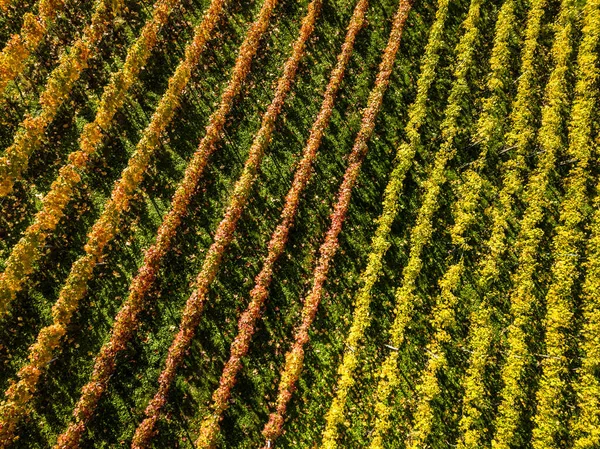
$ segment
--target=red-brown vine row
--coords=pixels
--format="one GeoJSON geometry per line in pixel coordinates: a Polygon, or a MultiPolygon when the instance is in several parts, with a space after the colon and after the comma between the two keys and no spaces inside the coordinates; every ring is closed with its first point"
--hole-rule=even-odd
{"type": "Polygon", "coordinates": [[[260,272],[255,279],[255,287],[251,290],[249,305],[240,318],[238,324],[238,333],[231,345],[229,358],[223,370],[218,388],[214,393],[210,414],[204,418],[196,445],[199,449],[213,447],[219,428],[219,422],[228,405],[232,390],[236,381],[236,377],[242,366],[242,358],[246,356],[255,328],[256,321],[260,318],[262,307],[267,298],[275,264],[283,252],[296,216],[301,194],[310,179],[312,166],[316,158],[318,149],[333,112],[335,99],[339,89],[349,60],[352,54],[356,37],[363,25],[369,0],[359,0],[355,7],[341,52],[338,56],[337,63],[331,75],[324,97],[320,111],[313,125],[290,189],[287,194],[280,221],[268,244],[268,252],[260,272]]]}
{"type": "Polygon", "coordinates": [[[281,373],[277,398],[275,404],[275,410],[270,416],[263,430],[263,434],[267,441],[265,447],[270,447],[271,443],[281,434],[287,406],[291,398],[302,369],[304,353],[304,346],[310,337],[308,333],[317,311],[330,265],[339,245],[338,237],[343,225],[351,199],[352,190],[360,172],[360,168],[368,150],[368,142],[373,132],[375,122],[388,86],[394,63],[400,44],[405,24],[412,6],[410,1],[400,0],[394,19],[390,36],[382,57],[374,86],[369,96],[367,106],[363,113],[361,126],[348,160],[348,165],[338,192],[338,196],[331,217],[331,224],[319,251],[320,255],[314,270],[312,290],[305,299],[301,315],[302,321],[295,331],[292,347],[286,355],[285,365],[281,373]]]}
{"type": "MultiPolygon", "coordinates": [[[[163,370],[158,379],[158,390],[147,406],[144,419],[136,430],[131,447],[138,449],[148,447],[177,371],[191,343],[200,319],[210,286],[218,271],[224,252],[233,238],[237,223],[247,202],[258,171],[263,154],[271,139],[275,124],[294,81],[299,63],[304,53],[307,40],[311,35],[321,8],[321,0],[313,0],[308,7],[308,11],[302,22],[298,37],[293,46],[292,53],[284,65],[283,72],[278,81],[273,100],[262,118],[261,126],[254,139],[241,175],[235,185],[223,218],[216,230],[214,240],[208,251],[200,271],[195,281],[195,287],[184,308],[179,330],[169,349],[163,370]]],[[[257,52],[258,46],[256,42],[252,51],[257,52]]]]}

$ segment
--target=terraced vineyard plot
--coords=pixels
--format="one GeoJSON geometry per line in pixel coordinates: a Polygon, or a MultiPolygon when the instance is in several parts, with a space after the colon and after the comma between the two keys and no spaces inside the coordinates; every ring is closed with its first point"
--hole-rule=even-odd
{"type": "Polygon", "coordinates": [[[21,2],[0,0],[0,143],[0,389],[0,448],[132,447],[271,448],[280,447],[371,448],[600,448],[600,346],[598,342],[598,203],[600,0],[301,0],[144,0],[42,0],[21,2]]]}

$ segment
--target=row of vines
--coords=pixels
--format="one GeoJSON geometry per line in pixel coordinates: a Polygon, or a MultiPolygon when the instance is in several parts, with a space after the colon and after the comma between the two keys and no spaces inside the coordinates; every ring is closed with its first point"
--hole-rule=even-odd
{"type": "Polygon", "coordinates": [[[307,447],[556,449],[600,447],[600,197],[599,172],[600,0],[301,0],[93,0],[0,0],[0,390],[0,448],[156,447],[243,448],[307,447]]]}

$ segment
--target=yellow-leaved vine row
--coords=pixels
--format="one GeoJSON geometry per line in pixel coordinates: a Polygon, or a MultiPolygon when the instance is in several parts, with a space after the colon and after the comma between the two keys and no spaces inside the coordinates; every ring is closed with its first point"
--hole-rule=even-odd
{"type": "Polygon", "coordinates": [[[536,397],[536,411],[532,439],[533,449],[551,449],[563,447],[569,433],[568,424],[571,412],[566,400],[566,391],[572,375],[568,357],[573,339],[568,331],[574,322],[573,286],[580,272],[579,266],[581,258],[579,247],[586,236],[582,226],[590,215],[591,204],[587,198],[591,179],[590,164],[593,153],[592,126],[593,117],[597,114],[598,91],[597,86],[599,71],[597,67],[600,35],[600,0],[588,0],[584,7],[583,30],[577,61],[578,79],[575,88],[575,99],[572,107],[569,131],[569,144],[566,156],[575,163],[565,182],[565,193],[560,208],[560,222],[552,242],[554,258],[552,269],[552,280],[546,295],[545,340],[545,357],[542,361],[542,375],[536,397]]]}
{"type": "Polygon", "coordinates": [[[334,109],[335,99],[341,85],[348,62],[352,54],[356,37],[363,26],[368,5],[368,0],[359,0],[355,7],[342,48],[329,80],[319,114],[312,126],[302,157],[295,172],[291,188],[287,193],[280,220],[268,244],[268,253],[264,260],[261,270],[255,279],[255,287],[251,290],[249,304],[238,322],[238,333],[231,345],[229,358],[223,369],[218,388],[214,393],[210,412],[202,421],[196,447],[208,449],[214,446],[219,430],[219,423],[228,405],[237,375],[242,367],[242,358],[247,355],[252,337],[255,331],[256,321],[260,318],[263,305],[267,299],[275,265],[284,250],[296,216],[302,193],[311,177],[311,169],[317,156],[318,149],[334,109]]]}
{"type": "MultiPolygon", "coordinates": [[[[475,128],[475,137],[481,145],[481,154],[462,177],[464,181],[459,188],[458,198],[453,208],[454,223],[450,231],[453,243],[458,249],[467,250],[471,248],[467,243],[466,234],[477,219],[481,195],[486,184],[481,172],[488,164],[488,155],[496,153],[502,144],[512,80],[510,66],[511,56],[510,45],[517,31],[517,19],[516,14],[517,0],[506,0],[499,11],[490,61],[491,72],[488,77],[487,88],[490,94],[483,102],[483,110],[475,128]]],[[[465,270],[465,263],[461,256],[461,260],[453,264],[447,269],[439,283],[441,291],[436,299],[430,322],[434,334],[427,347],[428,356],[425,368],[420,375],[417,388],[417,403],[407,443],[407,449],[423,447],[426,443],[434,424],[434,402],[442,392],[438,379],[439,373],[448,367],[445,346],[452,343],[451,329],[456,325],[456,308],[460,300],[455,294],[465,270]]]]}
{"type": "Polygon", "coordinates": [[[406,326],[412,318],[413,306],[416,299],[414,294],[416,282],[422,267],[422,254],[425,247],[429,242],[433,231],[433,216],[438,208],[441,188],[447,180],[447,164],[456,154],[455,139],[460,135],[461,131],[458,121],[463,111],[461,104],[470,93],[469,76],[474,64],[474,53],[480,33],[479,26],[482,0],[472,0],[466,17],[463,22],[464,33],[456,47],[456,59],[453,75],[454,79],[441,126],[442,143],[436,154],[429,174],[422,186],[424,192],[422,203],[417,214],[416,222],[410,233],[410,245],[408,261],[402,272],[402,282],[395,292],[395,317],[390,330],[389,346],[396,348],[390,352],[378,370],[378,381],[374,397],[375,416],[372,435],[369,447],[373,449],[380,449],[384,447],[384,440],[390,429],[391,400],[400,383],[398,368],[399,348],[403,346],[406,326]]]}
{"type": "Polygon", "coordinates": [[[85,27],[82,36],[61,55],[57,66],[50,74],[39,100],[40,110],[35,113],[29,113],[19,126],[13,142],[5,151],[0,160],[0,197],[6,196],[12,191],[14,183],[22,174],[28,166],[29,159],[33,152],[37,150],[42,143],[45,131],[56,116],[59,108],[68,98],[74,85],[79,79],[89,60],[103,36],[110,30],[115,18],[123,8],[124,0],[96,0],[93,14],[89,25],[85,27]]]}
{"type": "Polygon", "coordinates": [[[583,267],[586,271],[581,293],[583,313],[583,326],[580,337],[579,348],[582,354],[581,365],[573,382],[577,398],[576,402],[577,406],[575,415],[572,420],[571,431],[574,449],[594,449],[600,446],[600,379],[598,375],[600,368],[600,346],[599,342],[600,330],[600,190],[600,184],[596,184],[596,197],[593,204],[594,212],[590,226],[590,235],[586,243],[586,260],[583,267]]]}
{"type": "Polygon", "coordinates": [[[0,446],[8,444],[11,440],[18,422],[26,412],[28,404],[37,390],[38,380],[47,367],[67,330],[67,327],[81,300],[86,295],[87,285],[93,275],[94,267],[103,259],[105,250],[110,240],[117,234],[122,215],[129,208],[129,204],[143,178],[152,157],[160,142],[161,135],[172,119],[179,104],[180,98],[191,77],[192,71],[197,64],[219,16],[220,7],[210,10],[203,20],[195,29],[193,40],[186,48],[184,58],[179,64],[169,82],[167,90],[159,102],[149,124],[144,131],[133,155],[112,192],[111,197],[105,204],[103,212],[93,226],[84,248],[85,252],[73,265],[56,302],[52,309],[52,324],[44,327],[39,333],[35,342],[29,349],[28,362],[18,371],[18,380],[13,382],[5,393],[6,397],[0,405],[0,446]]]}
{"type": "Polygon", "coordinates": [[[370,315],[371,291],[381,272],[383,257],[390,245],[389,238],[393,222],[398,212],[398,201],[406,174],[410,168],[415,154],[421,142],[420,130],[427,117],[427,100],[430,88],[435,79],[437,66],[439,61],[439,53],[443,43],[444,29],[448,13],[449,0],[439,0],[435,20],[431,28],[421,64],[420,74],[417,83],[417,96],[409,108],[406,130],[406,140],[398,147],[394,167],[384,193],[383,208],[371,245],[368,261],[359,281],[361,286],[354,301],[353,321],[345,343],[346,350],[338,370],[338,379],[334,399],[326,415],[326,424],[323,432],[322,447],[328,449],[336,448],[339,434],[339,426],[343,420],[348,393],[355,383],[354,373],[359,361],[361,347],[365,332],[370,323],[370,315]]]}
{"type": "Polygon", "coordinates": [[[535,272],[538,266],[538,247],[544,233],[540,226],[544,218],[551,176],[558,156],[563,146],[562,132],[564,128],[564,114],[568,101],[568,84],[567,75],[570,60],[573,50],[572,37],[575,19],[579,12],[574,0],[562,0],[555,37],[551,53],[554,65],[545,90],[541,124],[537,139],[541,153],[538,165],[530,178],[524,194],[526,208],[520,223],[520,228],[515,247],[518,265],[512,277],[512,288],[509,294],[511,322],[507,328],[506,357],[501,373],[500,403],[495,424],[495,435],[492,441],[492,449],[508,449],[520,444],[518,439],[517,430],[522,420],[523,404],[527,401],[528,381],[525,377],[526,371],[531,362],[527,338],[528,330],[531,326],[532,310],[535,300],[535,272]]]}
{"type": "Polygon", "coordinates": [[[459,425],[460,434],[457,445],[459,449],[479,449],[488,437],[489,394],[486,385],[486,369],[488,365],[488,357],[494,333],[491,321],[491,311],[487,292],[491,285],[500,277],[500,269],[498,265],[506,250],[506,231],[515,220],[514,206],[516,197],[522,189],[523,175],[527,168],[526,155],[535,136],[534,125],[535,111],[533,107],[535,96],[535,82],[538,72],[536,62],[543,17],[547,0],[532,0],[527,16],[524,41],[521,53],[521,65],[517,88],[504,141],[506,146],[511,152],[511,157],[502,164],[500,171],[502,175],[502,186],[491,212],[492,227],[489,238],[483,245],[484,255],[480,261],[474,275],[476,286],[482,297],[479,304],[475,305],[469,319],[470,324],[468,340],[471,353],[465,375],[462,381],[464,395],[462,401],[462,414],[459,425]]]}
{"type": "MultiPolygon", "coordinates": [[[[223,217],[214,234],[214,241],[208,250],[204,261],[195,281],[194,289],[187,301],[183,311],[179,329],[168,351],[164,368],[159,377],[157,392],[146,407],[144,419],[137,428],[133,437],[132,448],[141,449],[149,446],[172,384],[185,355],[191,344],[201,317],[204,306],[207,300],[210,287],[218,271],[225,251],[233,239],[237,224],[250,196],[265,151],[272,138],[276,123],[295,78],[300,61],[305,51],[306,44],[314,29],[316,20],[321,10],[322,0],[312,0],[292,48],[292,53],[285,63],[271,103],[262,117],[260,128],[255,136],[241,175],[235,184],[223,217]]],[[[257,43],[253,51],[257,51],[257,43]]]]}
{"type": "Polygon", "coordinates": [[[160,29],[168,20],[171,10],[181,0],[158,0],[154,7],[152,18],[144,26],[140,35],[129,50],[123,67],[112,76],[101,97],[94,121],[85,125],[79,140],[79,149],[69,155],[69,162],[61,168],[49,191],[42,200],[41,210],[36,213],[32,224],[28,226],[23,235],[12,250],[6,262],[4,272],[0,274],[0,318],[7,313],[16,295],[22,288],[29,275],[33,272],[35,263],[39,260],[46,240],[57,227],[81,180],[81,174],[88,166],[91,157],[101,145],[105,132],[109,129],[116,112],[122,107],[127,93],[137,78],[156,44],[160,29]]]}
{"type": "MultiPolygon", "coordinates": [[[[4,91],[9,82],[13,80],[22,73],[27,59],[36,49],[44,38],[49,27],[62,11],[65,5],[65,0],[40,0],[37,6],[37,14],[30,12],[25,13],[23,17],[23,24],[19,34],[12,35],[0,54],[0,96],[4,95],[4,91]]],[[[0,2],[0,9],[6,9],[12,0],[0,2]]]]}
{"type": "Polygon", "coordinates": [[[319,250],[319,257],[314,269],[311,289],[304,301],[301,313],[301,323],[295,328],[293,345],[286,355],[284,366],[281,371],[275,407],[263,429],[262,433],[266,440],[264,448],[270,448],[273,441],[281,435],[288,403],[291,399],[302,370],[304,357],[304,346],[309,342],[309,330],[317,313],[330,265],[339,245],[339,237],[350,203],[353,188],[360,173],[361,166],[368,150],[368,142],[373,132],[376,119],[381,107],[388,85],[407,19],[413,3],[408,0],[399,0],[388,41],[383,53],[374,85],[369,95],[367,105],[362,114],[361,125],[348,159],[348,163],[331,216],[331,223],[319,250]]]}

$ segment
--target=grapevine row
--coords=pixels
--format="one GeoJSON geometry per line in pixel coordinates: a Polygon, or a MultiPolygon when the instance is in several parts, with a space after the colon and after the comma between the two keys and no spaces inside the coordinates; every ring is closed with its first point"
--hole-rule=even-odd
{"type": "Polygon", "coordinates": [[[303,303],[302,320],[299,326],[295,329],[293,346],[286,355],[285,365],[281,373],[278,393],[274,410],[271,414],[263,430],[267,448],[281,434],[287,405],[291,398],[302,369],[305,346],[309,339],[309,330],[315,317],[322,295],[323,286],[327,278],[329,267],[339,245],[338,237],[343,225],[351,199],[353,187],[359,175],[361,166],[368,150],[368,142],[373,132],[376,118],[380,110],[393,68],[394,63],[400,44],[406,21],[412,5],[410,1],[400,0],[394,19],[390,36],[382,57],[374,86],[369,95],[367,106],[363,112],[361,126],[350,154],[347,168],[338,192],[338,196],[331,218],[331,225],[319,250],[320,255],[313,273],[312,288],[303,303]]]}
{"type": "Polygon", "coordinates": [[[538,142],[542,153],[538,166],[529,181],[524,196],[527,206],[523,216],[516,244],[516,250],[518,254],[518,267],[512,278],[513,287],[510,296],[510,309],[512,320],[507,332],[507,357],[501,373],[502,390],[500,394],[501,400],[495,425],[496,433],[492,443],[493,449],[509,449],[515,441],[517,427],[521,419],[522,403],[526,400],[527,389],[523,382],[523,377],[529,362],[526,333],[531,321],[530,316],[534,300],[534,276],[537,265],[537,253],[540,240],[544,232],[539,226],[544,216],[544,210],[547,204],[546,194],[550,184],[550,177],[562,145],[561,132],[563,128],[563,111],[568,100],[566,75],[569,67],[569,59],[573,50],[571,39],[577,8],[572,0],[563,0],[558,21],[559,24],[552,50],[552,54],[555,64],[546,87],[545,102],[542,112],[542,121],[538,136],[538,142]]]}
{"type": "Polygon", "coordinates": [[[389,246],[389,237],[392,224],[398,212],[398,199],[402,191],[402,185],[421,140],[420,129],[425,121],[427,114],[426,102],[430,88],[435,78],[436,69],[439,59],[439,53],[442,45],[444,28],[448,13],[449,0],[439,0],[435,21],[431,29],[421,64],[421,69],[417,84],[417,96],[409,108],[409,118],[406,128],[407,139],[397,150],[395,165],[384,193],[383,211],[378,220],[378,226],[372,241],[367,265],[360,278],[361,287],[355,299],[355,308],[352,324],[345,345],[348,350],[344,353],[342,362],[338,369],[338,378],[335,396],[326,417],[326,424],[323,434],[322,447],[328,449],[335,448],[338,435],[338,427],[343,419],[348,393],[354,384],[354,374],[359,358],[358,351],[371,318],[369,312],[371,300],[371,291],[381,272],[383,257],[389,246]]]}
{"type": "MultiPolygon", "coordinates": [[[[241,175],[235,185],[223,218],[216,230],[213,243],[208,251],[201,269],[195,281],[195,287],[183,310],[179,330],[169,349],[165,363],[165,367],[159,377],[157,392],[145,410],[145,418],[136,430],[131,447],[138,449],[148,447],[177,371],[192,341],[204,307],[210,286],[216,275],[226,249],[232,240],[237,224],[247,202],[256,178],[264,152],[270,142],[275,125],[295,78],[299,63],[304,53],[307,40],[311,35],[321,8],[322,0],[314,0],[309,4],[307,13],[302,22],[298,37],[293,46],[292,53],[284,65],[283,72],[278,81],[273,99],[262,118],[261,126],[254,139],[241,175]]],[[[255,45],[255,52],[259,45],[255,45]]]]}
{"type": "MultiPolygon", "coordinates": [[[[439,205],[439,197],[442,185],[447,181],[447,164],[456,155],[455,140],[460,132],[458,119],[462,111],[461,102],[464,96],[470,93],[468,78],[473,66],[473,59],[475,47],[479,34],[479,21],[482,0],[472,0],[466,17],[463,23],[464,32],[456,48],[456,65],[454,71],[454,81],[445,111],[445,116],[441,126],[442,143],[436,154],[430,174],[422,187],[424,191],[424,198],[418,213],[415,225],[410,232],[410,240],[409,259],[402,273],[402,284],[395,292],[395,316],[390,333],[390,345],[395,348],[399,348],[403,345],[405,328],[411,319],[414,297],[415,283],[422,267],[422,254],[431,237],[433,230],[432,218],[439,205]]],[[[391,409],[388,404],[393,392],[399,384],[398,367],[398,350],[393,350],[386,358],[378,372],[379,378],[375,394],[375,419],[370,448],[382,448],[384,439],[389,430],[391,409]]]]}
{"type": "Polygon", "coordinates": [[[573,447],[577,449],[592,449],[600,446],[600,380],[597,374],[600,369],[600,346],[597,339],[600,334],[600,282],[600,194],[600,183],[596,188],[596,197],[594,203],[594,212],[590,228],[590,236],[586,245],[586,261],[585,265],[586,273],[581,295],[583,302],[583,316],[584,322],[579,346],[582,354],[581,366],[573,383],[577,396],[577,412],[572,422],[571,432],[574,440],[573,447]]]}
{"type": "Polygon", "coordinates": [[[123,68],[113,75],[109,84],[104,90],[94,121],[85,125],[79,141],[79,150],[69,155],[69,162],[60,169],[58,177],[52,184],[50,190],[43,199],[41,210],[37,212],[31,225],[27,228],[7,260],[4,272],[0,276],[0,316],[4,315],[9,309],[12,302],[33,270],[35,264],[41,255],[46,240],[58,225],[81,180],[80,174],[87,168],[90,158],[100,146],[103,140],[103,132],[109,128],[116,113],[123,105],[128,91],[137,78],[156,44],[159,30],[167,21],[171,11],[179,0],[158,0],[154,8],[152,19],[146,23],[140,35],[129,50],[123,68]]]}
{"type": "Polygon", "coordinates": [[[255,277],[255,287],[250,291],[250,302],[238,322],[238,332],[230,348],[230,356],[222,372],[218,389],[214,392],[211,413],[203,419],[196,448],[212,448],[219,431],[219,422],[228,405],[237,376],[242,366],[241,359],[246,356],[255,329],[256,321],[261,317],[261,309],[267,298],[275,264],[283,252],[296,216],[301,195],[311,176],[311,168],[317,156],[317,152],[333,111],[335,99],[339,89],[349,60],[352,54],[356,37],[363,25],[369,0],[359,0],[355,7],[341,51],[337,59],[337,63],[331,74],[324,96],[320,111],[312,127],[290,189],[287,194],[279,223],[268,244],[268,253],[264,260],[260,273],[255,277]]]}
{"type": "Polygon", "coordinates": [[[521,58],[521,73],[518,79],[517,92],[512,108],[507,132],[505,136],[506,146],[514,150],[510,158],[501,165],[502,187],[491,213],[492,228],[490,236],[483,246],[485,253],[476,270],[475,277],[478,291],[483,292],[481,304],[477,305],[470,317],[469,342],[471,353],[466,374],[462,382],[464,391],[462,416],[459,424],[460,434],[457,446],[461,449],[474,449],[482,446],[487,431],[483,416],[488,412],[489,403],[485,379],[485,374],[493,333],[490,320],[491,316],[490,304],[486,294],[492,284],[500,275],[498,264],[506,250],[506,231],[514,220],[514,212],[515,198],[522,188],[523,178],[527,165],[525,156],[534,136],[533,126],[534,116],[535,80],[537,75],[536,58],[546,0],[534,0],[529,9],[521,58]]]}
{"type": "MultiPolygon", "coordinates": [[[[99,353],[95,358],[91,378],[83,388],[73,413],[74,419],[59,437],[55,449],[78,448],[87,423],[92,416],[114,370],[116,355],[125,348],[136,328],[138,315],[145,308],[145,297],[155,278],[162,258],[168,251],[174,236],[182,218],[185,214],[195,188],[198,184],[202,169],[206,164],[203,150],[198,150],[191,159],[184,176],[173,198],[172,205],[157,233],[156,243],[146,251],[142,265],[130,286],[128,296],[117,315],[108,341],[102,347],[99,353]]],[[[235,95],[245,76],[243,72],[234,70],[240,79],[230,83],[222,97],[220,111],[213,116],[211,136],[215,139],[223,125],[225,118],[235,95]]],[[[212,0],[202,20],[195,32],[195,36],[210,36],[222,12],[226,0],[212,0]]]]}
{"type": "Polygon", "coordinates": [[[19,126],[13,142],[5,151],[0,160],[0,197],[8,195],[12,190],[14,183],[22,174],[27,167],[30,156],[41,145],[46,129],[56,116],[59,108],[66,100],[70,94],[73,87],[87,66],[90,57],[103,36],[111,29],[114,17],[118,15],[123,8],[124,0],[97,0],[90,24],[85,28],[82,36],[67,50],[60,57],[58,66],[53,70],[40,97],[40,112],[35,114],[28,114],[19,126]]]}
{"type": "MultiPolygon", "coordinates": [[[[481,153],[470,169],[464,175],[464,181],[460,188],[460,193],[453,212],[454,222],[450,232],[455,246],[467,249],[465,235],[477,218],[478,207],[485,183],[480,172],[488,164],[488,154],[496,152],[502,142],[502,132],[506,119],[505,109],[512,79],[510,71],[510,41],[516,31],[516,0],[506,0],[499,11],[490,63],[491,71],[486,87],[492,94],[484,100],[482,114],[477,123],[476,134],[481,144],[481,153]]],[[[434,411],[433,402],[441,393],[437,375],[449,366],[443,346],[452,342],[451,330],[457,321],[455,309],[460,299],[454,294],[466,269],[462,259],[447,269],[439,283],[441,291],[438,296],[432,313],[431,326],[435,331],[427,349],[428,357],[425,368],[421,374],[417,389],[418,393],[417,406],[413,416],[412,430],[409,435],[407,448],[414,448],[424,446],[433,426],[434,411]]]]}
{"type": "Polygon", "coordinates": [[[179,103],[179,99],[191,76],[192,70],[196,65],[215,25],[220,8],[216,8],[196,27],[193,40],[186,49],[184,60],[179,64],[169,82],[168,87],[142,136],[135,152],[114,188],[111,197],[107,202],[101,215],[93,226],[84,249],[86,254],[75,262],[52,310],[53,323],[43,328],[29,351],[29,361],[19,370],[18,381],[14,382],[5,393],[6,398],[0,406],[0,445],[9,443],[18,422],[26,411],[27,405],[36,391],[38,380],[52,358],[54,350],[58,348],[73,315],[86,292],[88,283],[92,277],[94,268],[102,259],[108,242],[116,235],[121,216],[128,208],[129,204],[147,169],[152,155],[158,146],[161,135],[173,117],[179,103]]]}
{"type": "Polygon", "coordinates": [[[578,56],[578,79],[575,89],[575,98],[572,109],[567,153],[568,159],[577,161],[575,166],[571,169],[565,182],[566,192],[560,207],[560,223],[552,244],[554,258],[552,270],[552,281],[546,295],[545,352],[549,357],[542,359],[542,376],[537,396],[535,423],[532,440],[534,449],[546,449],[559,448],[568,433],[567,423],[570,414],[567,408],[565,394],[570,375],[568,356],[571,340],[566,332],[574,320],[573,285],[579,274],[579,253],[578,249],[585,236],[581,226],[588,217],[590,206],[587,195],[591,175],[589,171],[592,154],[592,122],[598,95],[596,84],[598,78],[597,55],[600,36],[600,1],[590,0],[585,4],[583,34],[578,56]]]}
{"type": "MultiPolygon", "coordinates": [[[[0,54],[0,96],[3,94],[7,84],[21,74],[25,66],[25,62],[30,55],[39,45],[44,38],[48,28],[64,8],[65,4],[64,0],[40,0],[38,7],[38,12],[37,17],[34,13],[28,12],[24,15],[20,34],[13,35],[7,43],[0,54]]],[[[3,3],[0,8],[4,9],[9,5],[3,3]]]]}

